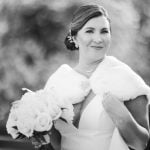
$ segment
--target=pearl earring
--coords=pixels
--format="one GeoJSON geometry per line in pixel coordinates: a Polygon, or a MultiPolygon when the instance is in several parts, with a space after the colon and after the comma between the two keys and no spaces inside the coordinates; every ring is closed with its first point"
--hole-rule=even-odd
{"type": "Polygon", "coordinates": [[[75,46],[78,50],[79,46],[75,41],[74,44],[75,42],[75,46]]]}

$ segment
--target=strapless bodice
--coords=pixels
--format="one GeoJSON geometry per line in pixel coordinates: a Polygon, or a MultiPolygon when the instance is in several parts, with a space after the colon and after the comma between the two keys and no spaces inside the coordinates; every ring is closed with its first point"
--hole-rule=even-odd
{"type": "Polygon", "coordinates": [[[98,95],[96,95],[90,102],[86,107],[82,113],[82,114],[80,118],[78,129],[72,124],[67,123],[61,120],[57,120],[55,124],[55,128],[58,129],[61,134],[62,138],[61,143],[61,150],[92,150],[90,149],[97,150],[101,149],[104,150],[108,150],[111,138],[113,133],[114,127],[114,125],[112,121],[104,110],[101,103],[102,99],[103,98],[98,95]]]}

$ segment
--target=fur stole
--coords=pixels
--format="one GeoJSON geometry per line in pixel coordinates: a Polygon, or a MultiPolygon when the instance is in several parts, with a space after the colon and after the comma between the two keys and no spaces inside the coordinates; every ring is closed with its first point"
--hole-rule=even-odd
{"type": "Polygon", "coordinates": [[[122,101],[132,100],[138,96],[142,95],[146,95],[148,98],[149,100],[150,93],[150,89],[149,87],[140,76],[133,71],[129,66],[112,56],[106,56],[106,57],[102,63],[98,66],[96,70],[93,74],[90,79],[91,87],[96,94],[98,94],[102,95],[105,93],[109,92],[114,95],[116,96],[122,101]]]}
{"type": "Polygon", "coordinates": [[[57,69],[55,73],[51,75],[46,84],[45,89],[49,90],[54,89],[62,99],[68,99],[73,104],[80,102],[85,98],[91,89],[93,90],[95,94],[99,94],[102,95],[105,93],[109,92],[116,96],[122,101],[130,100],[136,98],[136,97],[142,95],[146,95],[150,100],[150,89],[149,87],[140,76],[133,71],[130,67],[112,56],[106,56],[103,62],[101,62],[95,71],[89,79],[83,75],[80,74],[73,70],[69,65],[65,64],[61,65],[60,68],[57,69]]]}
{"type": "Polygon", "coordinates": [[[83,100],[84,100],[85,96],[87,96],[90,90],[90,86],[89,81],[86,77],[80,74],[75,71],[69,66],[67,64],[63,64],[57,69],[55,73],[51,75],[46,84],[45,87],[46,90],[50,90],[53,89],[62,100],[68,100],[73,104],[80,102],[83,100]]]}

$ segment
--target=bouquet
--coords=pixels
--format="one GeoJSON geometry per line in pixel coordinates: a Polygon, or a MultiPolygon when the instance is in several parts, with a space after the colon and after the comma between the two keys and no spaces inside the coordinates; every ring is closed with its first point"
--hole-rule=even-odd
{"type": "Polygon", "coordinates": [[[21,97],[21,99],[16,101],[12,103],[12,105],[6,126],[7,130],[8,133],[11,134],[12,138],[16,139],[23,138],[27,138],[31,140],[44,136],[46,137],[43,143],[41,144],[48,145],[50,142],[50,136],[48,136],[56,120],[60,118],[67,122],[72,122],[73,118],[73,107],[71,103],[66,100],[62,100],[58,95],[60,95],[53,90],[45,91],[47,90],[41,90],[34,92],[31,91],[27,89],[24,89],[28,91],[21,97]]]}

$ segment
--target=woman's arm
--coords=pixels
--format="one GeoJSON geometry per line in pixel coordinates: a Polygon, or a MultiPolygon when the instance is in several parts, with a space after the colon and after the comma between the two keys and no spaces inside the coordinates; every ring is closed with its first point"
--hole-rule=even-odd
{"type": "Polygon", "coordinates": [[[54,150],[61,150],[61,135],[58,130],[57,130],[53,127],[51,131],[50,139],[51,143],[52,147],[53,145],[54,150]]]}
{"type": "Polygon", "coordinates": [[[127,101],[126,100],[125,105],[121,102],[114,96],[109,94],[106,94],[103,101],[103,105],[106,111],[109,115],[117,127],[121,135],[129,147],[130,147],[137,150],[144,150],[144,149],[146,146],[149,136],[149,131],[148,112],[148,101],[146,97],[147,96],[140,96],[133,100],[127,101]]]}
{"type": "MultiPolygon", "coordinates": [[[[148,101],[146,97],[146,96],[142,95],[144,96],[140,96],[133,100],[127,101],[124,103],[127,108],[132,115],[131,118],[129,116],[129,120],[128,124],[130,128],[131,129],[127,132],[130,132],[131,136],[129,140],[131,139],[131,143],[133,138],[133,148],[135,148],[138,150],[139,147],[139,150],[142,149],[142,150],[146,147],[149,137],[149,118],[148,105],[148,101]],[[136,148],[137,146],[138,148],[136,148]]],[[[130,145],[132,146],[132,142],[130,145]]]]}

